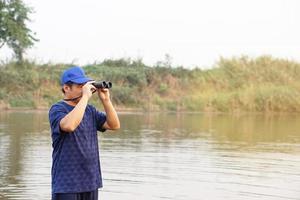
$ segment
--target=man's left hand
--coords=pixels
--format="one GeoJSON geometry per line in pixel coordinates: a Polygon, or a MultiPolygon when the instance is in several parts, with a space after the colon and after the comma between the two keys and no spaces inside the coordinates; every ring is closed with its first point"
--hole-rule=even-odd
{"type": "Polygon", "coordinates": [[[106,101],[110,100],[110,96],[109,89],[105,88],[100,89],[102,88],[98,89],[98,95],[101,101],[106,101]]]}

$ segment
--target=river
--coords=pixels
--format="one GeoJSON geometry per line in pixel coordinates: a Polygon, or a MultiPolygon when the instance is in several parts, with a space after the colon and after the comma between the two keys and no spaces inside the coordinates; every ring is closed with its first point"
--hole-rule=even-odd
{"type": "MultiPolygon", "coordinates": [[[[114,132],[99,133],[100,156],[104,187],[99,190],[100,199],[115,200],[160,200],[164,199],[181,200],[242,200],[253,200],[257,199],[274,200],[300,199],[300,115],[267,115],[251,114],[238,116],[227,114],[214,115],[210,114],[180,113],[120,113],[121,130],[114,132]]],[[[52,146],[47,111],[0,111],[0,200],[20,199],[25,200],[49,200],[51,196],[51,178],[50,180],[52,146]]]]}

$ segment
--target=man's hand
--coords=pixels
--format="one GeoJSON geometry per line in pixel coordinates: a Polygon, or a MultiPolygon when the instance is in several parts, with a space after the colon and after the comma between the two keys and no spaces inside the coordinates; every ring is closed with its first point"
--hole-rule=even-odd
{"type": "Polygon", "coordinates": [[[103,89],[98,89],[98,95],[101,101],[104,102],[102,101],[106,101],[110,100],[110,96],[109,89],[105,88],[101,88],[103,89]]]}
{"type": "Polygon", "coordinates": [[[109,89],[105,88],[101,89],[98,89],[98,95],[100,99],[102,102],[106,115],[106,121],[103,125],[103,128],[106,129],[112,130],[116,130],[120,128],[120,122],[117,114],[110,100],[110,94],[109,89]]]}
{"type": "Polygon", "coordinates": [[[80,100],[72,111],[67,114],[60,122],[60,128],[64,131],[70,133],[74,131],[78,126],[82,120],[88,101],[91,97],[96,88],[91,84],[93,82],[88,82],[82,86],[82,96],[80,100]]]}
{"type": "Polygon", "coordinates": [[[96,91],[96,89],[91,83],[95,82],[94,81],[90,81],[83,85],[82,90],[82,96],[85,96],[89,98],[87,99],[90,99],[93,93],[93,91],[96,91]]]}

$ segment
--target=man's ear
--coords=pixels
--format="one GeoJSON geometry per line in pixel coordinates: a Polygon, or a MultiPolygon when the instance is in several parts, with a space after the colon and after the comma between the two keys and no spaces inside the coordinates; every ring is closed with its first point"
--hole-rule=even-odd
{"type": "Polygon", "coordinates": [[[63,90],[66,92],[70,91],[72,89],[71,86],[71,85],[64,84],[63,86],[63,90]]]}

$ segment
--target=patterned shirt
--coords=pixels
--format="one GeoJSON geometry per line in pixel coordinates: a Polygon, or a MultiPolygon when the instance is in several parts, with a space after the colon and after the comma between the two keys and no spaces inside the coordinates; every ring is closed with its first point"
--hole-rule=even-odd
{"type": "Polygon", "coordinates": [[[74,132],[70,133],[67,133],[61,130],[59,125],[62,118],[71,111],[74,107],[62,101],[52,105],[49,111],[49,118],[52,134],[52,145],[53,149],[52,158],[52,193],[75,193],[92,191],[102,187],[102,181],[99,155],[97,131],[106,131],[102,127],[106,120],[106,114],[98,111],[92,105],[87,105],[83,118],[81,122],[74,132]]]}

